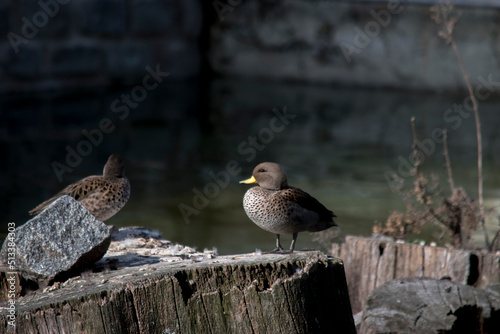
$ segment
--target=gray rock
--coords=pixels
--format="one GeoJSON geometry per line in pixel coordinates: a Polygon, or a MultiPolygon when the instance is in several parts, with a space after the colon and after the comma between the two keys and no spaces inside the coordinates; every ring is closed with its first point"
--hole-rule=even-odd
{"type": "Polygon", "coordinates": [[[439,333],[500,333],[500,285],[489,286],[484,290],[465,285],[458,285],[448,280],[441,280],[414,278],[409,278],[391,281],[374,290],[367,300],[359,333],[420,333],[424,334],[439,333]]]}
{"type": "MultiPolygon", "coordinates": [[[[24,277],[43,283],[50,283],[67,278],[82,271],[103,257],[109,247],[111,240],[109,229],[105,224],[95,219],[85,207],[71,197],[63,196],[34,218],[16,229],[14,240],[16,252],[15,257],[15,265],[24,277]]],[[[6,264],[7,252],[7,239],[2,248],[1,257],[6,264]]]]}

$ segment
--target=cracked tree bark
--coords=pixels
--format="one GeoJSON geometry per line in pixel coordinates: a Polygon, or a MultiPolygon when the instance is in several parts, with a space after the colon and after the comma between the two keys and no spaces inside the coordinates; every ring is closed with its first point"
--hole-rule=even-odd
{"type": "MultiPolygon", "coordinates": [[[[355,333],[342,260],[327,257],[319,252],[295,252],[291,254],[277,254],[221,256],[196,262],[192,260],[170,263],[160,259],[155,263],[90,274],[84,278],[64,283],[61,288],[22,297],[17,306],[16,329],[18,333],[220,333],[355,333]]],[[[0,313],[0,328],[7,329],[5,313],[0,313]]]]}

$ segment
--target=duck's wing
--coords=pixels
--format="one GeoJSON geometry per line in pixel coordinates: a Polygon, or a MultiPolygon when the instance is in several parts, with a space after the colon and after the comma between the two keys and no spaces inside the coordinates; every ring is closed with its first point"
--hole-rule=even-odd
{"type": "Polygon", "coordinates": [[[62,190],[56,195],[40,204],[36,207],[30,211],[29,210],[30,215],[34,215],[38,214],[60,197],[64,195],[70,196],[79,201],[89,196],[96,191],[106,183],[106,180],[101,176],[89,176],[75,183],[69,185],[62,190]]]}
{"type": "Polygon", "coordinates": [[[316,199],[304,191],[298,188],[291,187],[283,192],[283,195],[287,201],[290,201],[296,204],[300,207],[306,210],[311,211],[315,213],[319,216],[319,221],[329,221],[333,222],[332,226],[336,226],[336,225],[333,221],[333,218],[337,217],[332,211],[328,209],[316,199]]]}

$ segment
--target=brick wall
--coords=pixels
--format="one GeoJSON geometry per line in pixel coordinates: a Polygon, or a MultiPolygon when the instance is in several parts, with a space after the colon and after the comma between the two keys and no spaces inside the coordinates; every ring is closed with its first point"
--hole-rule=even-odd
{"type": "Polygon", "coordinates": [[[105,86],[115,83],[128,84],[138,82],[146,74],[145,67],[159,65],[160,69],[171,73],[171,78],[180,79],[197,75],[200,67],[200,55],[198,43],[202,20],[202,10],[198,0],[41,0],[0,0],[0,92],[19,91],[43,91],[70,87],[105,86]]]}

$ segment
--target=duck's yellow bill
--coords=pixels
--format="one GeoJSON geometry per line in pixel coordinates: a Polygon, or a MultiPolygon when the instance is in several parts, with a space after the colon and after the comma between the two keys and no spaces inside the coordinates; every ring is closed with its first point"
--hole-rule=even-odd
{"type": "Polygon", "coordinates": [[[256,180],[254,176],[253,176],[250,178],[239,182],[241,185],[241,183],[248,184],[256,183],[256,180]]]}

